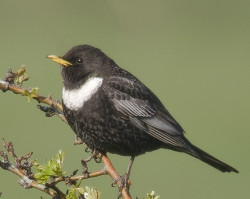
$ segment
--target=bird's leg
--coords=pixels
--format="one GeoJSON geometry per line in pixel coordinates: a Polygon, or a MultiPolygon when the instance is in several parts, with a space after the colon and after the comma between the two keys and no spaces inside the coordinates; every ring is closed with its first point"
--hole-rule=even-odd
{"type": "Polygon", "coordinates": [[[83,174],[87,174],[88,172],[88,170],[87,163],[93,159],[94,158],[96,162],[97,159],[96,154],[97,156],[98,152],[95,148],[91,153],[91,156],[85,159],[82,159],[81,162],[83,168],[82,172],[83,174]]]}
{"type": "Polygon", "coordinates": [[[118,188],[119,188],[118,198],[122,197],[121,196],[122,189],[125,188],[126,192],[129,193],[129,186],[130,188],[129,178],[131,171],[132,166],[135,158],[135,156],[132,156],[131,158],[126,172],[125,175],[117,177],[119,178],[113,181],[112,186],[114,186],[119,181],[120,183],[118,188]]]}

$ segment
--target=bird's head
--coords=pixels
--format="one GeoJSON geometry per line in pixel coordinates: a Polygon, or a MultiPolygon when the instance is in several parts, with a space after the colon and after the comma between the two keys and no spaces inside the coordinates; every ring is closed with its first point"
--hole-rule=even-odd
{"type": "Polygon", "coordinates": [[[80,85],[90,77],[94,77],[103,76],[107,75],[110,70],[111,70],[109,62],[111,61],[100,49],[93,47],[89,45],[79,45],[70,49],[65,55],[61,56],[50,55],[46,57],[55,62],[60,64],[62,67],[61,73],[64,80],[64,86],[73,88],[80,85]]]}

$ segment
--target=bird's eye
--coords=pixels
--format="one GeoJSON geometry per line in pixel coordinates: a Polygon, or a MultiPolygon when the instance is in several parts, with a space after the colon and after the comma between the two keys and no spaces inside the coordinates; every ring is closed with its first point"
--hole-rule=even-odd
{"type": "Polygon", "coordinates": [[[76,63],[81,64],[83,61],[83,59],[81,58],[77,58],[76,61],[76,63]]]}

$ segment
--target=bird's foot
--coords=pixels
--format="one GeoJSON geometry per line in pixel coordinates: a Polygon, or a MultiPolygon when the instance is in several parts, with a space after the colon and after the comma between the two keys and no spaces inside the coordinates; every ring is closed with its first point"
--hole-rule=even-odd
{"type": "Polygon", "coordinates": [[[97,163],[100,162],[99,157],[98,159],[97,154],[99,153],[95,148],[93,151],[92,149],[91,156],[87,157],[89,158],[83,159],[81,160],[82,168],[83,168],[82,171],[83,174],[87,174],[88,172],[88,170],[87,163],[90,162],[93,158],[97,163]]]}
{"type": "Polygon", "coordinates": [[[135,156],[132,156],[131,158],[126,172],[125,175],[121,176],[120,176],[116,179],[113,181],[112,185],[113,187],[116,183],[118,186],[118,191],[119,189],[118,198],[120,198],[122,193],[123,187],[129,196],[129,190],[131,183],[129,180],[129,178],[131,170],[135,156]]]}
{"type": "MultiPolygon", "coordinates": [[[[79,145],[84,144],[84,143],[76,134],[74,140],[74,145],[79,145]]],[[[87,146],[85,150],[87,153],[88,148],[87,146]]]]}
{"type": "Polygon", "coordinates": [[[126,172],[126,174],[122,176],[120,176],[112,182],[111,186],[114,187],[116,185],[118,185],[118,197],[117,197],[118,199],[121,198],[123,187],[128,194],[129,192],[130,184],[131,184],[129,180],[129,176],[126,172]]]}

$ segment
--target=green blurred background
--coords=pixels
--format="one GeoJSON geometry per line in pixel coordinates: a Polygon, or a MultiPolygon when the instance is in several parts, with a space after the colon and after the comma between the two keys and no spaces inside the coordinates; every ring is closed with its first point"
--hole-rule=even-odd
{"type": "MultiPolygon", "coordinates": [[[[193,143],[239,170],[239,174],[224,174],[187,155],[167,150],[158,150],[136,158],[132,171],[131,179],[133,184],[131,191],[133,197],[137,196],[141,199],[153,189],[163,198],[176,199],[182,198],[195,199],[218,198],[222,199],[249,198],[250,193],[250,73],[250,1],[246,0],[146,0],[127,1],[115,0],[71,0],[38,1],[28,0],[0,0],[0,77],[3,78],[8,68],[18,69],[24,63],[31,78],[23,87],[38,86],[40,94],[45,95],[52,93],[55,99],[61,99],[62,82],[59,66],[44,57],[49,54],[63,55],[68,49],[77,44],[90,44],[100,48],[116,61],[118,65],[133,73],[153,90],[187,132],[187,136],[193,143]]],[[[0,93],[0,137],[13,142],[19,155],[30,151],[34,151],[34,157],[43,163],[55,155],[60,148],[66,152],[65,167],[69,174],[75,169],[80,167],[80,159],[89,155],[84,152],[82,147],[73,145],[74,135],[70,128],[55,117],[47,118],[36,107],[36,102],[28,103],[25,98],[8,93],[0,93]]],[[[17,177],[0,169],[0,190],[3,199],[49,197],[36,190],[25,190],[17,184],[17,177]]],[[[95,187],[101,192],[101,198],[117,198],[117,188],[111,188],[111,179],[107,176],[84,181],[83,185],[95,187]]],[[[126,170],[129,158],[116,155],[109,155],[121,175],[126,170]]],[[[93,163],[90,168],[95,171],[103,165],[93,163]]]]}

